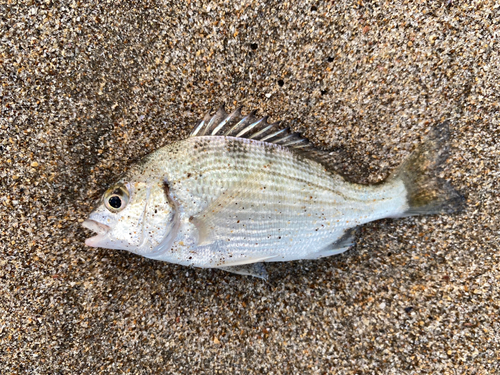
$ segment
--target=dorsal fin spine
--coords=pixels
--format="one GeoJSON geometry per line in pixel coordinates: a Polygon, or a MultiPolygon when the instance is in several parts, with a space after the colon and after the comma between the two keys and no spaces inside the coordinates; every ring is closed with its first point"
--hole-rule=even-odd
{"type": "Polygon", "coordinates": [[[204,126],[205,122],[203,119],[196,128],[191,134],[191,138],[192,137],[196,136],[202,127],[204,126]]]}
{"type": "Polygon", "coordinates": [[[307,139],[303,138],[295,140],[294,140],[287,143],[282,146],[289,147],[299,143],[307,141],[307,139]]]}
{"type": "Polygon", "coordinates": [[[286,136],[277,140],[273,141],[273,143],[280,143],[285,141],[290,138],[294,137],[294,134],[290,134],[286,136]]]}
{"type": "Polygon", "coordinates": [[[259,120],[251,124],[245,128],[236,135],[236,137],[240,137],[242,136],[251,130],[256,126],[263,121],[266,121],[267,117],[264,117],[259,120]]]}
{"type": "Polygon", "coordinates": [[[235,116],[241,109],[241,107],[234,111],[228,116],[212,131],[211,135],[215,136],[218,132],[219,130],[225,126],[225,124],[232,120],[235,116]]]}
{"type": "Polygon", "coordinates": [[[304,149],[302,150],[309,148],[314,148],[314,146],[310,143],[306,143],[306,144],[294,146],[294,148],[299,149],[304,149]]]}
{"type": "Polygon", "coordinates": [[[256,111],[252,111],[251,113],[246,116],[242,119],[236,124],[227,132],[223,135],[227,136],[234,131],[240,127],[245,121],[254,116],[254,115],[256,111]]]}
{"type": "Polygon", "coordinates": [[[260,140],[260,141],[264,142],[282,133],[287,131],[289,129],[287,128],[280,130],[265,137],[260,140]]]}
{"type": "Polygon", "coordinates": [[[249,139],[254,139],[265,133],[270,129],[276,126],[279,123],[275,123],[268,125],[268,126],[261,130],[249,137],[249,139]]]}

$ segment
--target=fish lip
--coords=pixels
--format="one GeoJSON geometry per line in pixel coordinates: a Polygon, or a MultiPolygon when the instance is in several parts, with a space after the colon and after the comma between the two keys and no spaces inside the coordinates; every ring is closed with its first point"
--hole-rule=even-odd
{"type": "Polygon", "coordinates": [[[98,247],[98,245],[107,235],[111,229],[110,227],[106,225],[91,219],[86,219],[82,224],[83,227],[88,229],[98,234],[85,240],[85,245],[92,247],[98,247]]]}
{"type": "Polygon", "coordinates": [[[85,228],[89,229],[96,233],[100,235],[105,234],[109,232],[111,228],[107,225],[101,223],[97,221],[90,219],[86,219],[81,225],[85,228]]]}

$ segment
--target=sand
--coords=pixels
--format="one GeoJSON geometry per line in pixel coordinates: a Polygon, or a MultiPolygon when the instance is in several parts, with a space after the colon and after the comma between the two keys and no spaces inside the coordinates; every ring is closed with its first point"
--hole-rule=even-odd
{"type": "Polygon", "coordinates": [[[0,374],[489,374],[500,373],[499,263],[500,227],[500,111],[500,4],[494,1],[379,2],[354,1],[322,2],[193,2],[52,2],[0,2],[0,374]],[[106,187],[138,159],[161,146],[186,137],[199,118],[224,102],[229,111],[242,104],[245,112],[256,109],[306,135],[311,141],[336,153],[341,171],[367,184],[383,180],[423,140],[432,126],[447,118],[451,121],[451,158],[442,174],[467,198],[467,208],[462,214],[383,220],[362,227],[355,247],[342,255],[318,261],[301,261],[269,265],[269,282],[213,270],[197,270],[146,259],[129,253],[84,247],[84,239],[91,234],[80,225],[106,187]]]}

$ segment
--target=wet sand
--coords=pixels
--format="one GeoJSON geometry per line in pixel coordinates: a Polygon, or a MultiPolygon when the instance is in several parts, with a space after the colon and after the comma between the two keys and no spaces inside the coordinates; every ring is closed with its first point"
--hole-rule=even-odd
{"type": "Polygon", "coordinates": [[[63,6],[49,2],[0,3],[0,373],[5,374],[217,374],[492,374],[500,372],[499,266],[500,224],[500,111],[500,8],[497,2],[436,1],[426,5],[397,2],[375,5],[366,2],[304,3],[300,6],[280,1],[263,5],[248,1],[237,4],[184,2],[113,2],[96,5],[72,1],[63,6]],[[91,234],[80,225],[101,193],[133,162],[161,146],[185,137],[201,116],[225,102],[228,111],[240,105],[291,126],[339,157],[338,170],[365,184],[381,181],[424,139],[431,126],[445,119],[451,120],[451,156],[443,175],[467,198],[467,209],[460,214],[377,221],[359,229],[357,245],[343,255],[317,261],[303,261],[268,265],[269,282],[213,270],[199,270],[153,261],[124,252],[84,247],[84,239],[91,234]]]}

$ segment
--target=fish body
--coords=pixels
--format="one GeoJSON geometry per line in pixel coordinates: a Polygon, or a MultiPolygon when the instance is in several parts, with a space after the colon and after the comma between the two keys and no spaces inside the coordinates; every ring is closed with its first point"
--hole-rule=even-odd
{"type": "Polygon", "coordinates": [[[261,262],[288,261],[302,259],[315,259],[340,253],[348,249],[354,241],[353,229],[367,222],[390,217],[395,218],[409,215],[456,211],[462,200],[461,196],[443,181],[427,174],[443,162],[448,128],[444,125],[435,128],[429,140],[383,183],[369,186],[349,182],[332,170],[328,153],[314,148],[307,140],[251,115],[244,117],[238,110],[229,115],[221,108],[213,117],[207,116],[196,128],[191,137],[160,148],[135,165],[103,195],[99,205],[83,225],[99,234],[85,241],[88,246],[127,250],[146,257],[194,267],[219,268],[238,273],[266,277],[261,262]]]}

